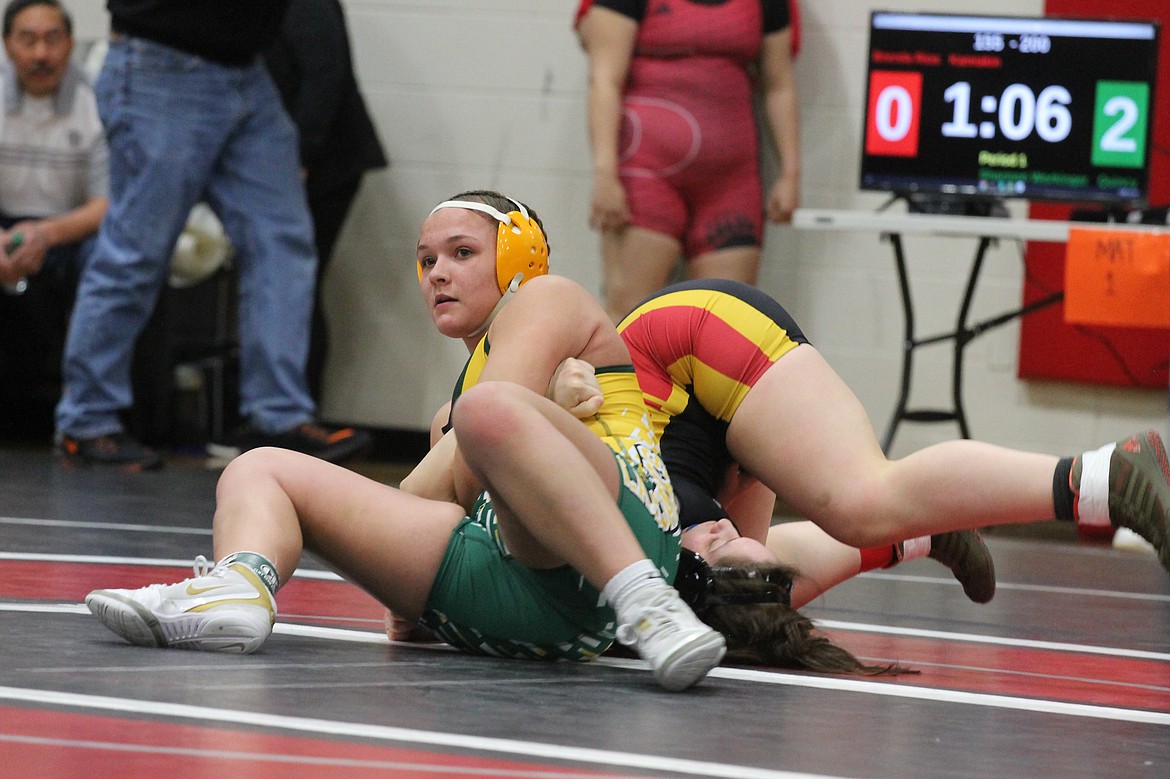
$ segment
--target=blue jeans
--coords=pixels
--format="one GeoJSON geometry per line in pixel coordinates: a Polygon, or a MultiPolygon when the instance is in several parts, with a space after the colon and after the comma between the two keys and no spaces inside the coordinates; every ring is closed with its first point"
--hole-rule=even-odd
{"type": "Polygon", "coordinates": [[[138,37],[113,40],[95,89],[110,148],[110,205],[80,283],[63,360],[64,391],[56,412],[57,436],[88,438],[121,431],[119,412],[132,404],[130,369],[135,344],[167,279],[173,248],[194,203],[204,199],[220,218],[233,245],[240,279],[240,413],[256,427],[269,433],[282,431],[313,418],[316,409],[306,387],[305,366],[317,261],[311,223],[300,178],[297,134],[260,59],[246,67],[226,67],[138,37]]]}

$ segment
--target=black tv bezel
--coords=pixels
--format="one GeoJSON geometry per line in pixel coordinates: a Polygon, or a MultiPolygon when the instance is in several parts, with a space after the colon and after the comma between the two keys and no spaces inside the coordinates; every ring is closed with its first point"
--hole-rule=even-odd
{"type": "Polygon", "coordinates": [[[973,19],[1010,22],[1014,24],[1065,22],[1148,26],[1153,29],[1149,118],[1145,130],[1146,158],[1140,171],[1141,193],[1135,197],[1125,197],[1103,189],[1060,190],[1052,188],[1033,188],[1020,194],[983,191],[969,180],[959,183],[944,177],[933,180],[921,177],[909,183],[900,178],[866,171],[866,161],[873,156],[866,153],[866,122],[863,114],[858,175],[859,189],[864,192],[883,192],[906,201],[911,211],[985,215],[992,212],[1002,212],[1000,204],[1008,200],[1046,203],[1079,204],[1125,208],[1140,208],[1148,205],[1153,151],[1153,133],[1158,81],[1158,59],[1161,31],[1160,19],[1113,18],[904,11],[870,10],[868,30],[863,111],[869,111],[871,73],[875,68],[872,55],[875,20],[881,16],[917,16],[935,19],[973,19]],[[879,181],[867,182],[867,178],[879,177],[879,181]]]}

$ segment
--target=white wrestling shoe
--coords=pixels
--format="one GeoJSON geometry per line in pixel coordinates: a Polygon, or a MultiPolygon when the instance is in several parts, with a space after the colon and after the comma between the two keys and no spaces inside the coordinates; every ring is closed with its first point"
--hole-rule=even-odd
{"type": "Polygon", "coordinates": [[[655,678],[660,686],[670,691],[681,691],[701,681],[722,659],[726,651],[724,636],[703,623],[680,598],[676,590],[668,586],[654,588],[644,596],[644,602],[634,601],[626,612],[636,618],[619,626],[616,635],[621,644],[633,647],[641,657],[651,665],[655,678]]]}
{"type": "Polygon", "coordinates": [[[213,567],[201,556],[196,559],[194,569],[195,577],[170,585],[157,584],[133,590],[122,589],[94,590],[84,599],[89,609],[108,628],[131,643],[143,646],[241,653],[251,653],[260,647],[271,633],[276,614],[276,605],[267,588],[253,570],[240,563],[213,567]]]}

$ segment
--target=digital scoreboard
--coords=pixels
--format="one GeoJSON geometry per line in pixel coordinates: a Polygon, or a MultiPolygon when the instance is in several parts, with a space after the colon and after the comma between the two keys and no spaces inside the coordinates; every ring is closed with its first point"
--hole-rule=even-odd
{"type": "Polygon", "coordinates": [[[866,109],[860,183],[862,190],[884,190],[897,194],[979,199],[1011,198],[1144,205],[1147,195],[1159,28],[1155,22],[875,12],[871,13],[866,109]]]}

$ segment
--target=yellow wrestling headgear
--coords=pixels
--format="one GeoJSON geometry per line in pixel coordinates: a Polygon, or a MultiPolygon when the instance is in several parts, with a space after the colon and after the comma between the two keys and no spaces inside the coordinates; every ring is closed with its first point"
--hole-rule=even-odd
{"type": "MultiPolygon", "coordinates": [[[[476,201],[454,200],[444,201],[433,208],[431,214],[443,208],[459,208],[476,211],[489,215],[498,221],[496,253],[496,270],[499,289],[502,295],[515,290],[531,278],[549,274],[548,258],[549,252],[545,236],[539,224],[531,217],[523,203],[507,197],[517,208],[505,214],[487,204],[476,201]]],[[[422,271],[421,264],[417,269],[420,279],[422,271]]]]}

